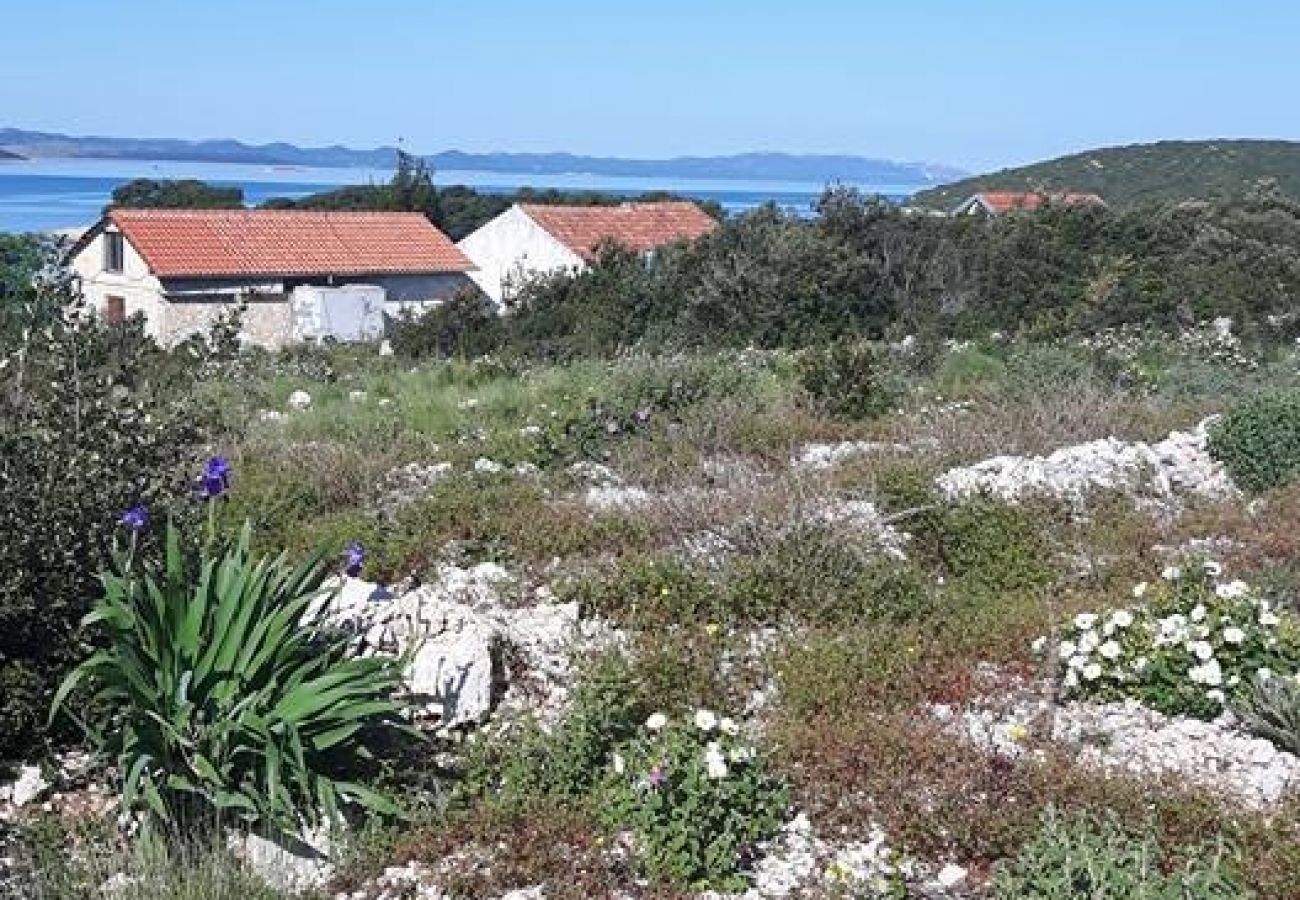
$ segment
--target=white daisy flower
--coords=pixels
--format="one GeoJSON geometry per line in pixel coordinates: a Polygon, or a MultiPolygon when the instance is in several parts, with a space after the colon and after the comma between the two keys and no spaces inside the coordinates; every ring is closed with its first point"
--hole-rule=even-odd
{"type": "Polygon", "coordinates": [[[1110,640],[1102,644],[1099,649],[1099,653],[1105,658],[1111,660],[1117,659],[1122,654],[1122,648],[1116,641],[1110,640]]]}
{"type": "Polygon", "coordinates": [[[1229,644],[1240,645],[1245,639],[1245,633],[1241,628],[1234,626],[1226,628],[1223,632],[1223,640],[1229,644]]]}
{"type": "Polygon", "coordinates": [[[1093,628],[1097,621],[1097,615],[1092,613],[1080,613],[1074,617],[1074,624],[1077,630],[1082,631],[1087,631],[1093,628]]]}
{"type": "Polygon", "coordinates": [[[656,712],[649,717],[645,723],[645,727],[652,731],[658,731],[664,728],[667,724],[667,717],[662,713],[656,712]]]}
{"type": "Polygon", "coordinates": [[[1222,599],[1236,599],[1245,596],[1249,591],[1249,587],[1245,582],[1238,580],[1218,585],[1215,590],[1216,595],[1222,599]]]}
{"type": "Polygon", "coordinates": [[[1131,612],[1125,609],[1119,609],[1111,616],[1111,621],[1116,627],[1121,629],[1130,627],[1134,623],[1134,618],[1131,612]]]}
{"type": "Polygon", "coordinates": [[[716,715],[712,712],[706,709],[700,709],[695,713],[694,720],[695,726],[702,731],[706,732],[710,732],[717,726],[718,722],[716,715]]]}
{"type": "Polygon", "coordinates": [[[1203,564],[1203,570],[1208,575],[1216,578],[1222,574],[1222,567],[1220,563],[1206,560],[1203,564]]]}
{"type": "Polygon", "coordinates": [[[1178,580],[1182,574],[1180,567],[1171,565],[1164,568],[1161,575],[1164,580],[1172,582],[1178,580]]]}
{"type": "Polygon", "coordinates": [[[1191,610],[1190,615],[1191,621],[1196,622],[1204,621],[1208,611],[1204,605],[1199,603],[1191,610]]]}
{"type": "Polygon", "coordinates": [[[1213,647],[1207,641],[1197,641],[1188,645],[1188,649],[1199,659],[1203,662],[1210,660],[1214,655],[1213,647]]]}
{"type": "Polygon", "coordinates": [[[1102,669],[1100,665],[1093,663],[1083,667],[1081,675],[1084,679],[1090,681],[1094,681],[1101,677],[1102,673],[1102,669]]]}
{"type": "Polygon", "coordinates": [[[615,753],[612,760],[614,772],[619,775],[623,775],[625,771],[626,766],[624,758],[621,754],[615,753]]]}
{"type": "Polygon", "coordinates": [[[1132,593],[1135,598],[1140,598],[1144,596],[1147,591],[1149,586],[1147,582],[1140,582],[1133,587],[1132,593]]]}
{"type": "Polygon", "coordinates": [[[730,736],[734,736],[739,733],[739,727],[735,720],[729,717],[722,717],[718,724],[719,730],[724,734],[730,736]]]}

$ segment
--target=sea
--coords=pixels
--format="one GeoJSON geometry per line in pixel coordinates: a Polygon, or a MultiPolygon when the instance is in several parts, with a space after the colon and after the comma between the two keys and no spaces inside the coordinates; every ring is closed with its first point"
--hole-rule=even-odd
{"type": "MultiPolygon", "coordinates": [[[[347,185],[384,184],[391,176],[389,169],[335,168],[178,161],[72,159],[0,160],[0,232],[51,232],[85,228],[98,218],[116,186],[136,178],[194,179],[243,189],[246,205],[255,205],[274,197],[296,198],[347,185]]],[[[800,215],[808,215],[826,185],[808,182],[599,176],[579,173],[565,174],[441,170],[434,173],[439,185],[466,185],[486,193],[510,193],[524,186],[632,196],[649,191],[667,191],[696,199],[716,201],[729,212],[742,212],[770,202],[800,215]]],[[[927,185],[919,184],[889,185],[857,185],[860,189],[899,201],[927,185]]]]}

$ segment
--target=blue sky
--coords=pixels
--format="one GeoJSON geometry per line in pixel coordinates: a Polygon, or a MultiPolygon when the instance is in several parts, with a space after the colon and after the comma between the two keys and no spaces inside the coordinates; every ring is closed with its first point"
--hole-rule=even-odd
{"type": "Polygon", "coordinates": [[[373,146],[404,138],[412,149],[551,151],[644,157],[765,150],[850,153],[988,169],[1096,146],[1181,137],[1300,137],[1300,66],[1295,61],[1300,3],[1192,0],[899,0],[889,3],[843,0],[658,0],[654,2],[435,0],[34,0],[6,3],[0,28],[0,125],[125,136],[234,137],[242,140],[373,146]]]}

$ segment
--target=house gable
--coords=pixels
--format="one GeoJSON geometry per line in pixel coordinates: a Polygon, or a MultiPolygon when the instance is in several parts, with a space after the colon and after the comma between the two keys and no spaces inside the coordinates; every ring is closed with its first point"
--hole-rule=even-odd
{"type": "Polygon", "coordinates": [[[458,246],[477,267],[469,275],[484,293],[500,306],[507,300],[524,280],[539,274],[564,270],[576,272],[586,268],[584,259],[542,227],[517,203],[461,240],[458,246]]]}

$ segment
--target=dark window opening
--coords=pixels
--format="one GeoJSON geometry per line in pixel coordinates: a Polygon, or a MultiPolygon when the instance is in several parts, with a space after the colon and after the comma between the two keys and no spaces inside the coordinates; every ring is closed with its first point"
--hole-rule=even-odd
{"type": "Polygon", "coordinates": [[[104,237],[104,270],[111,272],[119,272],[123,270],[124,255],[123,238],[121,232],[105,232],[104,237]]]}
{"type": "Polygon", "coordinates": [[[105,318],[108,323],[112,325],[118,325],[125,321],[125,307],[124,298],[117,296],[107,296],[105,306],[105,318]]]}

